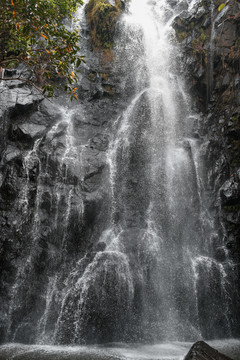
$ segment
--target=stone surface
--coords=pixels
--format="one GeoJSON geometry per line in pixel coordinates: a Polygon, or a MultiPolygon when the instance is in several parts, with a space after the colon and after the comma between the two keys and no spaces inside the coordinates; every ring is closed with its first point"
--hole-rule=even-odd
{"type": "MultiPolygon", "coordinates": [[[[220,191],[220,202],[216,200],[220,207],[218,217],[224,217],[227,230],[230,234],[230,226],[227,219],[233,219],[240,205],[238,193],[239,180],[236,174],[240,166],[240,148],[239,139],[240,117],[239,100],[238,68],[236,64],[240,57],[240,52],[238,40],[239,36],[239,18],[235,14],[239,12],[239,2],[232,0],[220,13],[217,11],[218,3],[214,1],[213,14],[207,3],[203,4],[205,14],[203,18],[197,15],[201,9],[197,6],[192,11],[190,17],[177,17],[175,28],[179,41],[183,35],[185,39],[192,38],[191,48],[186,41],[182,41],[182,46],[185,52],[185,69],[188,73],[193,92],[195,93],[196,105],[201,107],[205,117],[200,136],[204,141],[203,153],[209,166],[209,185],[213,187],[217,198],[220,191]],[[215,30],[215,37],[212,31],[211,23],[215,30]],[[204,150],[207,143],[208,151],[204,150]]],[[[239,237],[239,231],[235,228],[234,233],[239,237]]]]}
{"type": "MultiPolygon", "coordinates": [[[[239,139],[240,129],[240,104],[239,71],[240,49],[239,44],[240,30],[239,13],[240,5],[238,0],[230,0],[222,11],[218,11],[219,2],[213,0],[211,9],[210,2],[197,3],[192,10],[189,17],[179,15],[175,20],[174,26],[177,38],[181,44],[184,54],[179,60],[183,65],[183,72],[187,76],[191,93],[194,94],[195,108],[203,113],[202,121],[195,134],[202,142],[202,156],[207,166],[206,173],[206,181],[205,186],[210,190],[209,206],[214,216],[218,239],[215,244],[215,259],[225,266],[226,262],[233,261],[234,271],[227,270],[228,276],[236,279],[236,290],[235,295],[239,302],[240,296],[240,289],[238,264],[240,259],[240,234],[239,219],[240,205],[239,190],[240,182],[238,174],[240,167],[240,143],[239,139]]],[[[236,329],[240,320],[240,314],[239,309],[234,301],[236,308],[236,317],[232,320],[236,329]]]]}
{"type": "Polygon", "coordinates": [[[37,336],[46,331],[53,335],[53,324],[58,318],[61,308],[60,294],[64,286],[64,276],[57,275],[61,267],[66,266],[61,272],[67,275],[87,250],[95,246],[102,231],[101,225],[108,214],[107,200],[109,196],[106,179],[108,175],[106,153],[109,143],[111,123],[124,105],[118,103],[113,92],[105,87],[116,83],[104,67],[98,64],[97,58],[90,55],[88,63],[89,69],[84,68],[85,85],[84,96],[82,89],[79,102],[70,104],[61,96],[53,103],[39,95],[36,90],[15,81],[0,86],[0,222],[1,226],[0,241],[0,294],[1,309],[0,342],[7,340],[8,317],[6,316],[10,293],[16,278],[18,279],[12,299],[26,305],[13,307],[10,315],[11,319],[10,332],[14,332],[14,340],[25,343],[34,342],[37,336]],[[39,323],[39,314],[43,314],[46,305],[42,294],[51,289],[54,299],[51,304],[52,314],[46,323],[39,323]],[[30,291],[28,283],[32,284],[30,291]]]}
{"type": "Polygon", "coordinates": [[[220,193],[221,201],[223,205],[232,205],[239,204],[240,202],[240,183],[234,180],[233,176],[231,179],[226,181],[222,186],[220,189],[220,193]]]}
{"type": "Polygon", "coordinates": [[[191,348],[188,353],[185,357],[184,360],[231,360],[230,358],[222,354],[213,348],[203,341],[199,341],[194,344],[191,348]]]}

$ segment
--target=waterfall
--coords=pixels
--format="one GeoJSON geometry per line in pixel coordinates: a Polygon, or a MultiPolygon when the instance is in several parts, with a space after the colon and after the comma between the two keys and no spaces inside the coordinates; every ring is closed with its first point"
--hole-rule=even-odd
{"type": "MultiPolygon", "coordinates": [[[[232,308],[228,273],[229,263],[217,259],[214,248],[216,242],[222,246],[221,240],[216,232],[212,213],[209,209],[204,181],[205,174],[201,154],[201,140],[194,138],[191,130],[198,116],[191,109],[191,99],[187,91],[178,61],[180,49],[175,41],[172,23],[181,10],[178,5],[174,6],[170,0],[132,0],[119,21],[114,56],[113,74],[119,80],[119,102],[121,111],[111,114],[111,131],[107,132],[104,123],[108,104],[105,99],[92,117],[95,95],[72,106],[59,106],[60,116],[43,137],[37,138],[30,150],[25,151],[23,162],[25,184],[19,195],[18,206],[26,217],[26,222],[31,230],[31,244],[24,254],[25,262],[19,264],[15,281],[11,289],[9,311],[8,340],[22,341],[22,333],[26,330],[28,338],[37,343],[75,344],[102,343],[118,341],[139,342],[191,341],[203,338],[217,338],[231,335],[232,308]],[[96,186],[93,177],[100,178],[101,186],[96,186]],[[31,281],[35,287],[32,291],[27,289],[31,281]],[[33,335],[29,334],[33,328],[32,324],[36,324],[33,335]],[[34,210],[34,214],[29,215],[30,208],[34,210]],[[35,294],[41,294],[38,301],[35,294]]],[[[194,6],[195,0],[186,2],[190,12],[194,6]]],[[[82,71],[82,81],[88,69],[86,64],[82,71]]],[[[212,46],[214,39],[214,23],[212,29],[212,46]]],[[[82,9],[82,22],[86,25],[82,9]]]]}
{"type": "Polygon", "coordinates": [[[179,49],[173,40],[171,22],[176,14],[167,1],[131,0],[127,13],[122,17],[115,50],[116,62],[116,72],[121,75],[122,96],[131,95],[125,110],[116,120],[113,126],[113,133],[107,155],[111,196],[111,206],[110,223],[99,238],[101,251],[96,253],[84,272],[78,270],[79,265],[74,269],[75,285],[70,285],[66,294],[58,321],[56,338],[58,342],[98,342],[147,339],[151,341],[185,340],[216,336],[225,332],[229,337],[229,310],[223,311],[224,306],[228,307],[225,267],[211,257],[210,238],[216,236],[213,219],[202,199],[204,194],[203,179],[203,167],[200,156],[201,141],[191,138],[190,130],[194,117],[190,109],[190,100],[184,88],[184,83],[179,74],[177,56],[179,49]],[[206,306],[203,314],[203,297],[209,297],[208,288],[214,286],[214,297],[218,298],[213,311],[210,305],[206,306]],[[71,320],[70,311],[75,308],[75,317],[71,320]],[[114,309],[118,301],[119,313],[114,309]],[[70,334],[65,332],[71,328],[70,334]]]}

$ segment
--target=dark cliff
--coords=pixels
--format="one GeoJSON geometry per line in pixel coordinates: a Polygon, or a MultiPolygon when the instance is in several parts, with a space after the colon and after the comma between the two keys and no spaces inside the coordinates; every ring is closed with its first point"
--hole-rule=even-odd
{"type": "MultiPolygon", "coordinates": [[[[216,259],[223,263],[229,258],[231,265],[230,276],[234,281],[236,286],[232,294],[232,305],[238,309],[240,281],[239,265],[240,255],[240,79],[239,75],[240,69],[240,2],[235,0],[225,2],[221,9],[220,2],[214,1],[202,1],[195,6],[194,12],[190,14],[185,10],[175,20],[174,26],[177,40],[181,43],[183,53],[179,60],[188,79],[190,93],[193,95],[194,107],[201,111],[201,115],[196,125],[195,136],[202,140],[202,156],[206,165],[206,172],[205,177],[206,187],[211,195],[210,199],[209,208],[214,215],[217,232],[213,242],[215,250],[214,255],[216,259]],[[222,248],[221,238],[225,241],[222,248]]],[[[238,328],[239,312],[236,318],[232,320],[238,328]]]]}
{"type": "Polygon", "coordinates": [[[183,62],[189,78],[190,90],[194,97],[195,104],[201,110],[203,115],[201,131],[197,136],[201,136],[205,142],[205,154],[208,167],[208,173],[209,185],[215,195],[215,203],[217,207],[218,216],[225,224],[224,228],[228,241],[226,245],[232,257],[239,262],[239,206],[240,202],[239,193],[239,169],[240,161],[239,132],[240,110],[239,106],[240,94],[239,72],[240,50],[239,38],[240,10],[240,3],[236,1],[229,1],[221,11],[218,10],[219,2],[203,2],[197,7],[194,15],[190,15],[186,12],[176,19],[175,26],[177,37],[181,42],[184,52],[184,57],[180,59],[183,62]]]}
{"type": "MultiPolygon", "coordinates": [[[[112,124],[122,107],[117,100],[116,81],[111,75],[111,66],[100,54],[95,56],[88,50],[89,32],[87,25],[83,30],[83,47],[88,59],[88,66],[82,68],[80,84],[78,88],[79,101],[72,104],[61,95],[54,103],[44,98],[37,91],[19,81],[0,82],[1,115],[0,170],[0,270],[1,316],[0,335],[1,341],[8,339],[8,334],[13,333],[16,341],[32,343],[37,333],[52,331],[52,324],[56,320],[60,310],[59,295],[63,288],[65,275],[60,279],[54,275],[61,268],[63,273],[67,274],[79,258],[87,253],[85,265],[90,262],[97,250],[94,246],[102,230],[101,226],[109,211],[106,205],[110,190],[105,186],[108,175],[108,169],[106,165],[106,156],[112,124]],[[34,330],[27,324],[34,323],[44,310],[45,304],[44,293],[48,292],[47,287],[51,293],[51,319],[34,330]]],[[[13,76],[17,71],[8,71],[8,77],[13,76]]],[[[18,72],[27,71],[19,67],[18,72]]]]}

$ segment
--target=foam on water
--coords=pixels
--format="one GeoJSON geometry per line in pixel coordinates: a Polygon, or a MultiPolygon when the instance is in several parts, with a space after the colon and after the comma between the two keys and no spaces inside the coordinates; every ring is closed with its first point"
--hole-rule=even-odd
{"type": "MultiPolygon", "coordinates": [[[[21,357],[22,360],[29,359],[36,360],[40,358],[45,360],[52,359],[52,355],[56,359],[63,360],[67,359],[72,360],[111,359],[134,360],[183,360],[193,343],[185,342],[174,342],[172,343],[164,343],[152,345],[127,345],[123,343],[115,343],[104,346],[67,346],[35,345],[7,344],[1,347],[0,348],[0,353],[1,359],[8,360],[21,357]]],[[[227,356],[231,356],[233,360],[238,360],[240,355],[240,340],[235,339],[221,340],[216,340],[208,342],[208,344],[227,356]]]]}

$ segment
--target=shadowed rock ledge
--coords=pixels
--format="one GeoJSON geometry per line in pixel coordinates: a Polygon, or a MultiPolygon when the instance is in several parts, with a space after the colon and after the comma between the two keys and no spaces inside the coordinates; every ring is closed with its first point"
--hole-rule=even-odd
{"type": "Polygon", "coordinates": [[[216,350],[203,341],[199,341],[193,344],[193,345],[184,359],[185,360],[231,360],[230,358],[220,353],[216,350]]]}

